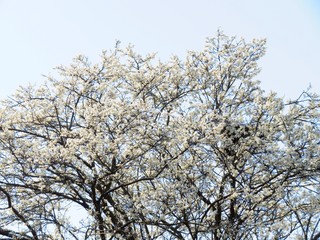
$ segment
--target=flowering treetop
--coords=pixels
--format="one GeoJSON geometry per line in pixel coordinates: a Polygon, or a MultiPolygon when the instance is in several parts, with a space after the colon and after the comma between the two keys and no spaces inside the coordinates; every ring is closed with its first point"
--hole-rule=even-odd
{"type": "Polygon", "coordinates": [[[217,37],[208,39],[202,52],[190,51],[184,61],[175,56],[166,62],[156,61],[154,55],[140,56],[131,47],[103,52],[100,64],[91,64],[85,56],[78,56],[71,65],[58,67],[59,79],[49,78],[47,83],[37,88],[33,87],[20,88],[14,95],[3,102],[0,109],[0,146],[1,150],[0,187],[0,235],[13,239],[204,239],[281,239],[297,237],[316,239],[320,232],[319,189],[319,171],[320,107],[318,95],[305,91],[295,101],[286,101],[273,93],[264,93],[255,77],[259,72],[257,61],[265,54],[265,40],[254,40],[249,43],[242,39],[231,38],[218,31],[217,37]],[[84,214],[76,220],[69,217],[76,210],[84,214]]]}

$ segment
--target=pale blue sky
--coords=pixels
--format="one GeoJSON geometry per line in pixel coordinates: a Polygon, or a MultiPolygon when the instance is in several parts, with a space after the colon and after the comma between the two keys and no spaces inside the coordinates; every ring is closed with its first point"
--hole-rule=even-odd
{"type": "Polygon", "coordinates": [[[113,49],[116,40],[121,40],[124,47],[129,43],[135,44],[137,52],[158,52],[161,59],[166,59],[172,54],[183,56],[187,50],[198,50],[202,49],[206,37],[214,36],[218,28],[222,30],[228,35],[234,35],[241,36],[247,39],[264,37],[268,39],[267,54],[261,62],[262,72],[258,77],[262,82],[263,88],[267,90],[273,89],[281,95],[292,98],[296,96],[311,83],[315,91],[320,93],[319,65],[320,47],[320,0],[181,0],[26,0],[0,0],[0,74],[1,80],[0,99],[12,94],[19,85],[25,85],[29,83],[41,83],[45,79],[40,75],[55,72],[51,69],[58,65],[70,63],[73,57],[78,54],[85,54],[95,61],[103,49],[113,49]]]}

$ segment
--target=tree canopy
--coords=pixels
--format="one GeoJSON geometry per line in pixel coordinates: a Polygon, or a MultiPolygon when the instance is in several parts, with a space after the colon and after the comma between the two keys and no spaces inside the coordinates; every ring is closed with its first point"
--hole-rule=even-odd
{"type": "Polygon", "coordinates": [[[259,69],[257,62],[265,53],[265,40],[254,40],[250,42],[218,32],[217,36],[207,39],[203,52],[190,51],[184,59],[174,56],[166,62],[157,61],[155,54],[143,56],[135,52],[132,47],[122,48],[118,45],[113,50],[102,52],[100,63],[92,64],[85,56],[78,56],[71,65],[58,67],[58,77],[48,77],[47,83],[37,87],[22,87],[14,95],[2,101],[0,115],[0,239],[40,240],[73,239],[103,240],[122,239],[164,239],[216,239],[317,239],[320,235],[320,184],[320,106],[319,95],[304,90],[295,100],[285,100],[273,92],[267,93],[261,89],[257,76],[259,69]]]}

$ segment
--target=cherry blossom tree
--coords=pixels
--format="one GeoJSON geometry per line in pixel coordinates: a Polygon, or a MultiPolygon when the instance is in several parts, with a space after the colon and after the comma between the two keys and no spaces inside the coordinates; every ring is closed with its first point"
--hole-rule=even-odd
{"type": "Polygon", "coordinates": [[[166,62],[157,61],[155,54],[144,56],[138,54],[130,47],[123,49],[117,45],[114,50],[103,52],[100,63],[92,64],[85,56],[78,56],[69,67],[57,67],[58,77],[48,77],[47,83],[37,87],[22,87],[12,96],[2,102],[0,110],[0,236],[4,239],[36,240],[45,239],[130,239],[233,239],[318,239],[320,232],[320,183],[320,103],[318,95],[305,91],[296,100],[286,100],[273,93],[264,92],[256,79],[259,69],[257,62],[265,53],[265,40],[255,40],[248,42],[218,32],[217,37],[208,39],[202,52],[190,51],[184,60],[175,56],[166,62]]]}

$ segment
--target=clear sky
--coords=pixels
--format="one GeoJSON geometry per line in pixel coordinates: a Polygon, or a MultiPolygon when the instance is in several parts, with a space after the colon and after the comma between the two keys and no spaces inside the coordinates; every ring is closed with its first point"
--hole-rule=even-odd
{"type": "Polygon", "coordinates": [[[20,85],[25,85],[29,83],[41,83],[44,79],[41,74],[47,75],[54,72],[53,67],[62,64],[69,64],[74,56],[81,53],[88,56],[94,61],[98,61],[98,57],[103,49],[113,49],[116,40],[121,40],[123,47],[130,43],[135,44],[137,52],[158,52],[158,56],[165,61],[172,54],[183,56],[187,50],[201,50],[206,37],[214,36],[218,28],[222,30],[228,35],[234,35],[241,36],[248,40],[255,38],[267,38],[267,54],[261,62],[262,72],[258,77],[262,82],[262,87],[268,91],[272,89],[281,95],[290,98],[294,98],[311,83],[314,91],[320,93],[319,65],[320,47],[320,0],[160,0],[19,0],[0,0],[0,83],[0,98],[4,98],[13,92],[20,85]]]}

